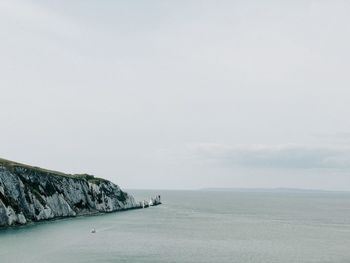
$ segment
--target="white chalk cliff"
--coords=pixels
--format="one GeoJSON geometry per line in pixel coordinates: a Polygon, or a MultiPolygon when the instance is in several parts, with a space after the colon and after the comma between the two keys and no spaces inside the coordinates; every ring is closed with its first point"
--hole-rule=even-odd
{"type": "Polygon", "coordinates": [[[135,202],[134,198],[130,195],[123,191],[116,185],[109,181],[88,175],[70,175],[21,164],[1,159],[0,160],[0,227],[56,218],[110,212],[135,208],[139,208],[140,204],[135,202]]]}

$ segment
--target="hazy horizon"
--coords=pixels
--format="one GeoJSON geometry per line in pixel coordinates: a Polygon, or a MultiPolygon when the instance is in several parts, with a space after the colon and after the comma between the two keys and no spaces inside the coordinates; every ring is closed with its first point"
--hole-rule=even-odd
{"type": "Polygon", "coordinates": [[[5,0],[0,2],[0,27],[2,34],[0,44],[0,92],[1,96],[0,111],[1,124],[0,157],[19,162],[68,173],[88,173],[111,180],[126,189],[194,189],[218,187],[239,188],[294,188],[336,190],[350,190],[350,92],[349,87],[350,45],[350,2],[344,1],[208,1],[104,1],[69,1],[49,2],[41,0],[5,0]]]}

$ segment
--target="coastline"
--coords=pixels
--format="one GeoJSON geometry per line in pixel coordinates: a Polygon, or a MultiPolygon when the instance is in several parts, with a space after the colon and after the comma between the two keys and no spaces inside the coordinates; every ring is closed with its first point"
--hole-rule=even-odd
{"type": "Polygon", "coordinates": [[[143,205],[139,205],[134,207],[126,208],[118,210],[113,211],[99,212],[84,213],[74,216],[64,216],[45,219],[44,219],[37,221],[31,221],[25,224],[17,224],[5,226],[0,226],[0,233],[7,230],[12,229],[17,229],[24,228],[36,225],[44,224],[46,223],[65,220],[69,220],[77,218],[92,217],[103,216],[109,214],[120,213],[127,212],[133,210],[139,210],[161,205],[163,203],[161,202],[157,202],[150,206],[141,207],[143,205]]]}

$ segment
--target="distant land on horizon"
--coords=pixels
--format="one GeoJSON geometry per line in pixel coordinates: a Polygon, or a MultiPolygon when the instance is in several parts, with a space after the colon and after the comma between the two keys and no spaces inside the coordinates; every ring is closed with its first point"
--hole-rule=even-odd
{"type": "Polygon", "coordinates": [[[201,188],[197,190],[202,191],[215,191],[242,192],[288,192],[292,193],[299,192],[313,192],[317,193],[318,192],[329,192],[334,193],[332,192],[341,193],[350,193],[350,191],[338,190],[315,189],[294,188],[282,188],[284,187],[278,188],[226,188],[216,187],[214,188],[201,188]]]}

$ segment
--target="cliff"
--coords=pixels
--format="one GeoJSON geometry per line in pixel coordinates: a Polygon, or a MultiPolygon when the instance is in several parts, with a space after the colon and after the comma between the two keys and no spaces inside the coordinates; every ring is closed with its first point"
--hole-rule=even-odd
{"type": "Polygon", "coordinates": [[[76,216],[117,211],[135,208],[140,208],[140,204],[135,202],[134,198],[130,195],[123,191],[116,185],[109,181],[91,176],[86,174],[78,175],[72,175],[30,166],[2,159],[0,159],[0,227],[18,224],[25,224],[29,222],[65,217],[72,217],[76,216]]]}

